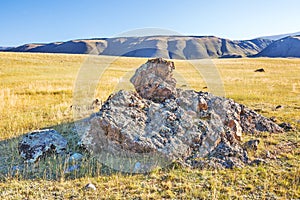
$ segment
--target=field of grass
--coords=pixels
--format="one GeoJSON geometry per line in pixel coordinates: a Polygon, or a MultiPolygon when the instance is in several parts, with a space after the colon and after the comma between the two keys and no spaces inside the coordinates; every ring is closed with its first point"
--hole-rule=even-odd
{"type": "MultiPolygon", "coordinates": [[[[202,67],[217,67],[224,85],[226,96],[253,109],[268,117],[275,116],[278,122],[289,122],[296,130],[281,134],[272,134],[243,135],[244,140],[258,137],[261,141],[258,151],[250,153],[251,157],[265,157],[267,150],[277,158],[267,160],[267,164],[258,166],[248,166],[242,169],[222,170],[201,170],[185,168],[175,163],[164,169],[157,169],[147,174],[121,174],[101,165],[97,160],[87,156],[78,172],[70,174],[64,174],[64,170],[68,167],[62,156],[49,156],[33,166],[23,166],[23,170],[16,170],[16,166],[20,166],[22,162],[17,150],[17,145],[23,134],[36,129],[51,127],[55,129],[68,139],[70,151],[80,151],[76,145],[78,137],[74,131],[74,117],[70,106],[74,103],[73,92],[79,71],[84,68],[87,77],[96,89],[88,93],[88,102],[94,98],[105,100],[110,93],[124,88],[132,89],[128,81],[136,68],[148,60],[144,58],[117,58],[101,56],[92,59],[84,55],[46,54],[20,53],[8,53],[0,52],[0,199],[99,199],[103,198],[124,199],[198,198],[203,199],[300,199],[300,193],[300,63],[300,59],[270,59],[266,58],[220,59],[211,60],[208,65],[202,67]],[[89,181],[97,186],[97,191],[86,191],[82,189],[89,181]],[[265,73],[255,73],[254,69],[264,68],[265,73]],[[101,80],[97,80],[96,74],[102,72],[101,80]],[[274,108],[279,105],[283,107],[279,109],[274,108]]],[[[176,72],[175,76],[178,80],[178,86],[198,90],[210,91],[211,87],[199,73],[189,62],[175,60],[176,72]]]]}

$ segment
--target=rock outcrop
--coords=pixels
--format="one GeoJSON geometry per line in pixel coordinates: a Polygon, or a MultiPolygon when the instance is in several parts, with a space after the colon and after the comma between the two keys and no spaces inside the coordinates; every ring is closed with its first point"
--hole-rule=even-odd
{"type": "Polygon", "coordinates": [[[239,167],[250,163],[246,150],[243,149],[241,142],[243,133],[267,132],[274,133],[283,131],[283,129],[269,119],[264,117],[244,106],[226,98],[215,96],[211,93],[188,90],[176,89],[176,81],[172,77],[172,72],[175,68],[174,63],[160,59],[152,59],[138,69],[130,81],[135,85],[136,92],[122,90],[110,96],[96,115],[92,116],[90,120],[90,128],[82,137],[82,143],[88,149],[95,154],[101,154],[101,152],[109,152],[113,155],[117,155],[122,152],[129,157],[133,154],[159,153],[170,160],[178,160],[192,167],[203,167],[212,162],[216,166],[228,168],[239,167]],[[202,161],[205,157],[206,161],[202,161]]]}
{"type": "Polygon", "coordinates": [[[67,140],[63,137],[56,131],[52,129],[46,129],[42,130],[37,130],[29,133],[25,135],[19,143],[18,148],[19,152],[21,156],[26,162],[33,163],[37,161],[42,157],[50,153],[55,153],[60,154],[64,152],[66,150],[67,146],[67,140]]]}

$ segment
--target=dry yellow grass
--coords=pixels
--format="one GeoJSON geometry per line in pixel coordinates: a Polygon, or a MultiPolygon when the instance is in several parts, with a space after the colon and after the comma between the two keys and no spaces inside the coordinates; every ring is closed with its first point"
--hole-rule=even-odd
{"type": "MultiPolygon", "coordinates": [[[[298,131],[277,135],[262,134],[253,136],[245,135],[245,140],[254,137],[258,137],[263,141],[258,152],[250,155],[254,157],[264,154],[266,150],[278,152],[278,158],[265,166],[247,167],[242,169],[211,171],[213,170],[192,170],[173,165],[166,169],[160,169],[145,175],[128,175],[117,173],[102,167],[100,163],[92,159],[87,159],[85,165],[79,173],[68,176],[63,174],[65,167],[60,157],[53,156],[41,161],[37,171],[26,170],[18,175],[10,169],[21,162],[16,147],[21,135],[29,131],[46,127],[53,127],[67,137],[71,146],[70,150],[79,150],[75,146],[77,137],[72,130],[74,118],[71,109],[74,85],[80,67],[92,65],[104,68],[108,63],[112,63],[108,69],[104,71],[100,83],[96,79],[97,89],[92,98],[99,98],[105,100],[111,92],[124,88],[132,89],[128,81],[135,69],[148,59],[142,58],[125,58],[99,57],[91,59],[84,55],[13,53],[2,53],[0,55],[0,183],[0,199],[72,199],[105,198],[140,198],[144,199],[159,198],[188,198],[195,197],[210,199],[252,198],[261,199],[280,198],[285,199],[300,198],[300,161],[300,140],[299,135],[300,121],[300,59],[270,59],[266,58],[252,59],[217,59],[209,61],[210,66],[216,66],[219,72],[224,85],[226,96],[255,109],[260,109],[262,114],[270,117],[275,116],[279,122],[286,121],[298,128],[298,131]],[[88,182],[96,183],[98,190],[94,192],[87,192],[80,189],[88,182]],[[266,73],[254,73],[256,68],[264,68],[266,73]],[[275,110],[276,105],[282,105],[281,109],[275,110]],[[294,144],[293,148],[285,146],[287,144],[294,144]]],[[[204,80],[199,73],[189,62],[175,60],[176,76],[179,80],[178,87],[209,91],[210,87],[204,80]],[[208,89],[202,89],[208,85],[208,89]]]]}

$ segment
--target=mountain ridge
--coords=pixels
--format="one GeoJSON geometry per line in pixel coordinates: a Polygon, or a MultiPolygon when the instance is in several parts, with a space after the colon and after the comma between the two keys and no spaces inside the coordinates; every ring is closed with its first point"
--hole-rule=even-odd
{"type": "Polygon", "coordinates": [[[293,32],[295,33],[280,34],[276,35],[266,36],[259,37],[256,39],[264,39],[275,40],[273,41],[285,38],[291,36],[295,36],[300,35],[300,32],[293,32]]]}
{"type": "Polygon", "coordinates": [[[191,59],[214,58],[244,57],[257,54],[269,45],[273,41],[265,39],[239,40],[232,40],[210,36],[167,36],[162,36],[127,37],[105,38],[79,39],[64,42],[42,43],[35,43],[27,44],[5,50],[3,51],[20,52],[60,53],[83,54],[109,55],[116,56],[141,57],[158,57],[178,59],[191,59]]]}
{"type": "Polygon", "coordinates": [[[300,58],[300,33],[299,35],[293,36],[288,36],[284,38],[277,40],[268,46],[256,55],[254,56],[257,57],[285,57],[283,58],[289,57],[293,57],[300,58]]]}

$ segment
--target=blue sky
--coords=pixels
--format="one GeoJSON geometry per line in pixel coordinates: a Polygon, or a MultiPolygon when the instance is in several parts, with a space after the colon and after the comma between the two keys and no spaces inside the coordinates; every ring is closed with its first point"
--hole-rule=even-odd
{"type": "Polygon", "coordinates": [[[112,37],[120,33],[139,28],[156,27],[154,28],[169,29],[187,35],[213,35],[225,38],[234,39],[251,39],[260,36],[297,32],[300,31],[300,0],[188,0],[184,1],[170,0],[128,0],[126,1],[106,0],[4,0],[0,2],[0,46],[13,46],[35,42],[44,42],[63,41],[81,38],[106,37],[112,37]]]}

